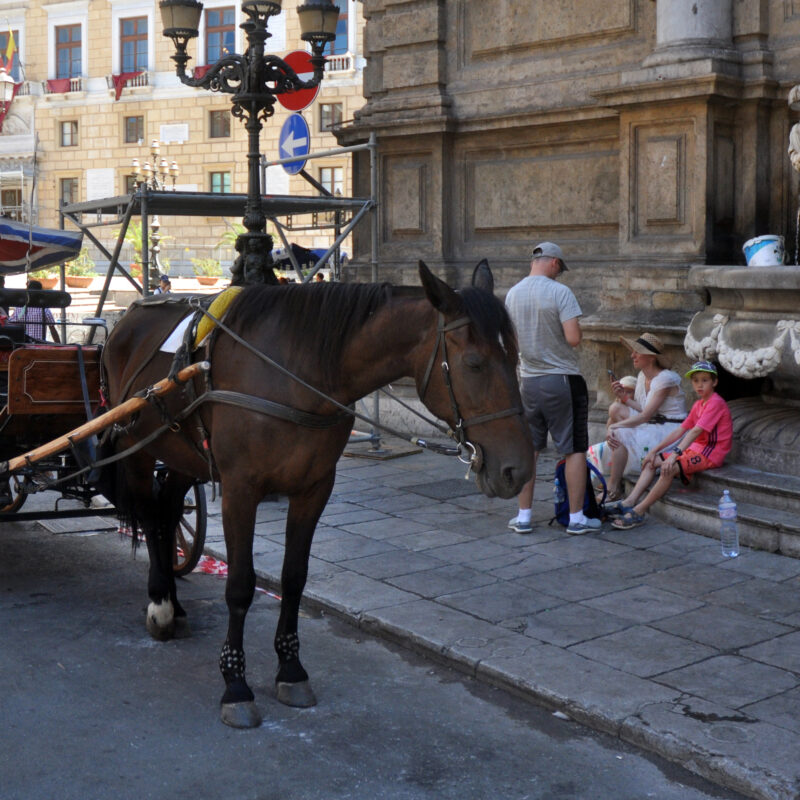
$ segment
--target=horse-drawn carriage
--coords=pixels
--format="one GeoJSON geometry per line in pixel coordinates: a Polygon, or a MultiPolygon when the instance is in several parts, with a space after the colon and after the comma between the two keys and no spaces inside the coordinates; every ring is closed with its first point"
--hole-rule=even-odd
{"type": "MultiPolygon", "coordinates": [[[[456,291],[419,262],[420,287],[338,283],[237,286],[227,292],[231,302],[221,310],[222,294],[209,306],[178,298],[137,301],[115,326],[103,348],[9,342],[7,402],[0,426],[0,479],[11,473],[18,493],[49,487],[54,475],[71,496],[90,501],[100,490],[92,475],[100,467],[102,481],[116,473],[108,494],[136,529],[145,533],[149,556],[147,630],[159,641],[187,631],[187,616],[178,599],[173,554],[186,517],[186,496],[207,480],[219,481],[223,490],[221,508],[228,566],[225,596],[229,611],[228,630],[218,664],[225,682],[220,718],[228,725],[244,728],[259,726],[261,717],[245,675],[244,626],[256,585],[252,547],[258,505],[269,493],[288,497],[280,612],[274,642],[278,663],[276,697],[285,704],[304,708],[317,702],[299,655],[298,619],[314,531],[335,484],[337,462],[351,434],[357,400],[403,376],[413,377],[422,404],[450,427],[458,452],[487,496],[513,497],[531,476],[533,447],[522,414],[516,375],[516,336],[504,306],[493,294],[493,278],[485,261],[476,267],[472,286],[456,291]],[[27,387],[27,375],[46,375],[63,396],[53,399],[53,414],[39,413],[50,388],[38,393],[27,387]],[[110,451],[88,456],[82,451],[113,421],[110,451]],[[69,424],[95,414],[102,384],[112,407],[64,437],[69,424]],[[42,442],[46,444],[9,460],[9,453],[42,442]],[[185,333],[175,351],[166,346],[180,329],[185,333]],[[200,321],[212,323],[212,333],[202,336],[200,321]],[[116,471],[104,469],[109,460],[120,458],[116,471]],[[182,388],[159,400],[160,393],[178,385],[182,388]]],[[[201,494],[196,494],[195,538],[200,537],[201,494]]]]}
{"type": "MultiPolygon", "coordinates": [[[[0,477],[0,520],[41,519],[117,514],[115,508],[103,499],[97,464],[99,438],[113,423],[111,416],[106,423],[101,383],[101,362],[102,344],[65,344],[45,341],[31,335],[31,324],[8,322],[0,328],[0,461],[7,465],[0,477]],[[31,494],[45,491],[59,493],[52,509],[25,513],[19,511],[31,494]],[[62,437],[92,420],[95,432],[84,436],[62,437]]],[[[176,574],[183,575],[194,569],[202,553],[205,538],[206,506],[204,485],[197,483],[186,494],[181,518],[177,527],[173,563],[176,574]]],[[[0,290],[0,308],[43,309],[68,307],[72,300],[68,293],[50,290],[4,289],[0,290]]],[[[104,320],[93,318],[77,325],[104,329],[104,320]]],[[[160,480],[158,466],[153,480],[160,480]]]]}

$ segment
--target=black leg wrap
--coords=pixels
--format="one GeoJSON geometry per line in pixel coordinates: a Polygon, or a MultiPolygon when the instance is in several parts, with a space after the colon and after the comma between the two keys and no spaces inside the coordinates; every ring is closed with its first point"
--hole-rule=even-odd
{"type": "Polygon", "coordinates": [[[226,682],[238,679],[244,680],[245,676],[245,654],[243,650],[232,648],[227,641],[222,649],[220,656],[219,663],[220,670],[226,682]]]}
{"type": "Polygon", "coordinates": [[[281,663],[287,661],[299,659],[299,639],[297,633],[289,633],[276,636],[275,643],[275,649],[281,663]]]}

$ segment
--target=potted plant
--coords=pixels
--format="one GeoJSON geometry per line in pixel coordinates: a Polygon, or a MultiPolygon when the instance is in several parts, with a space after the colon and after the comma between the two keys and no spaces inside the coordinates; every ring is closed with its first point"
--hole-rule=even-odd
{"type": "Polygon", "coordinates": [[[54,289],[58,282],[58,273],[52,266],[29,272],[29,278],[37,280],[41,283],[43,289],[54,289]]]}
{"type": "Polygon", "coordinates": [[[202,285],[214,285],[222,275],[222,268],[219,260],[211,258],[191,258],[193,265],[193,270],[198,281],[202,285]]]}
{"type": "Polygon", "coordinates": [[[67,286],[75,288],[86,288],[91,285],[93,279],[96,274],[95,267],[95,263],[88,253],[88,248],[84,247],[76,258],[66,263],[66,282],[67,286]]]}

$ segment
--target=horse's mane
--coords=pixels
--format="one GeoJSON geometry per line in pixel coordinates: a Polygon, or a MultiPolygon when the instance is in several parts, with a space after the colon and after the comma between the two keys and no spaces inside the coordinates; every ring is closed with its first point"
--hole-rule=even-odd
{"type": "MultiPolygon", "coordinates": [[[[330,386],[336,375],[345,344],[359,331],[373,313],[387,304],[393,296],[423,297],[422,287],[393,286],[388,283],[315,283],[278,286],[258,285],[245,287],[231,307],[225,322],[243,335],[267,317],[280,330],[288,351],[313,357],[325,383],[330,386]]],[[[457,292],[477,334],[488,341],[500,341],[510,362],[517,363],[517,340],[513,324],[502,302],[489,293],[473,287],[468,287],[457,292]]]]}
{"type": "Polygon", "coordinates": [[[500,341],[510,363],[516,365],[518,357],[518,348],[516,332],[512,321],[503,303],[492,294],[486,291],[473,287],[465,287],[457,292],[463,300],[466,313],[480,336],[489,341],[500,341]]]}
{"type": "Polygon", "coordinates": [[[338,367],[344,347],[348,340],[359,331],[372,313],[386,305],[392,296],[392,285],[388,283],[363,284],[355,283],[292,284],[279,286],[257,285],[245,287],[231,308],[225,322],[243,333],[268,317],[279,328],[289,352],[313,354],[326,383],[329,387],[338,367]]]}

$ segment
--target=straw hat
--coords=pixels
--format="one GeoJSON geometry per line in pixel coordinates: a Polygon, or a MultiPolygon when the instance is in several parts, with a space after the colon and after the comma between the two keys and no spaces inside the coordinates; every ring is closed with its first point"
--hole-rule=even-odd
{"type": "Polygon", "coordinates": [[[636,340],[620,337],[620,341],[631,350],[640,354],[656,356],[656,360],[659,365],[665,368],[671,367],[671,359],[664,352],[664,347],[660,339],[656,336],[648,332],[644,332],[636,340]]]}

